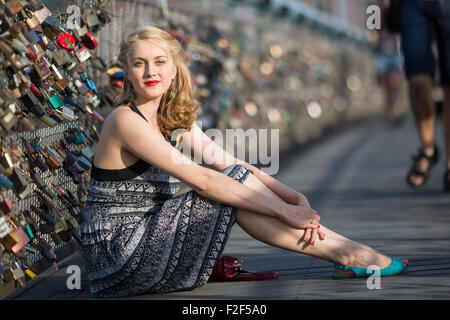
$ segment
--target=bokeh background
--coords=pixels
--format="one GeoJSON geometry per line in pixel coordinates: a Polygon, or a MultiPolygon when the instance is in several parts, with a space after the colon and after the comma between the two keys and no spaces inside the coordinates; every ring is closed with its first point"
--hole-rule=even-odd
{"type": "MultiPolygon", "coordinates": [[[[126,1],[112,0],[105,6],[113,15],[111,23],[99,31],[97,54],[110,65],[116,65],[120,42],[125,34],[141,26],[154,24],[168,30],[183,42],[187,55],[187,63],[194,76],[196,94],[201,103],[198,119],[202,121],[202,129],[215,128],[223,129],[228,128],[275,128],[280,130],[280,151],[286,151],[297,145],[321,136],[327,129],[336,125],[350,125],[349,119],[353,122],[370,117],[383,116],[384,108],[383,91],[377,82],[374,57],[378,37],[377,30],[369,30],[366,25],[368,17],[367,8],[373,4],[383,5],[377,1],[341,0],[267,1],[211,0],[126,1]]],[[[56,1],[45,1],[53,12],[64,12],[68,5],[78,3],[74,1],[56,1]]],[[[99,82],[111,91],[111,75],[99,74],[99,82]]],[[[108,113],[108,106],[104,106],[104,114],[108,113]]]]}

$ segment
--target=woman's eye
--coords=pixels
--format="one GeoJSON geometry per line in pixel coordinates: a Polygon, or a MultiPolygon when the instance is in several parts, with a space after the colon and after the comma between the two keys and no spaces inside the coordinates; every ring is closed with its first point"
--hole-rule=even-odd
{"type": "MultiPolygon", "coordinates": [[[[165,63],[165,61],[163,60],[159,60],[154,64],[161,65],[165,63]]],[[[140,61],[137,62],[136,63],[135,61],[134,66],[138,66],[142,64],[144,64],[144,62],[140,61]]]]}

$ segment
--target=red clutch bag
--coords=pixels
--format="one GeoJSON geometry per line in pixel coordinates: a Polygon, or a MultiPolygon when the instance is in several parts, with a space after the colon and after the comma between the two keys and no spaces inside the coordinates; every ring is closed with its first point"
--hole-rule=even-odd
{"type": "Polygon", "coordinates": [[[261,272],[247,271],[242,268],[242,263],[238,263],[238,258],[229,256],[224,256],[219,259],[214,267],[211,275],[209,279],[211,281],[257,281],[275,279],[279,277],[278,273],[269,271],[261,272]]]}

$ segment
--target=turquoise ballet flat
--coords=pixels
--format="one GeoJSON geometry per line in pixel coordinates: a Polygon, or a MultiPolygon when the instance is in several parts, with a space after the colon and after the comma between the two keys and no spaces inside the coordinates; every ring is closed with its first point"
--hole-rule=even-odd
{"type": "MultiPolygon", "coordinates": [[[[346,278],[366,278],[371,276],[376,271],[374,270],[369,271],[367,268],[356,267],[352,266],[335,266],[335,270],[350,270],[354,272],[354,274],[340,274],[336,271],[333,275],[333,278],[337,279],[346,278]]],[[[408,267],[409,263],[405,266],[400,258],[396,258],[392,258],[392,263],[387,267],[380,270],[380,276],[389,276],[396,275],[404,271],[408,267]]]]}

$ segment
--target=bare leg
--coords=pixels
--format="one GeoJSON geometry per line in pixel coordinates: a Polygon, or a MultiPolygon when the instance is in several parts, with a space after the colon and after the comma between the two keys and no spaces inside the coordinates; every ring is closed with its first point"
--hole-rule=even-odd
{"type": "MultiPolygon", "coordinates": [[[[409,82],[410,100],[413,113],[424,153],[428,156],[432,156],[434,153],[434,143],[435,107],[431,92],[432,92],[432,80],[430,76],[425,74],[423,75],[417,75],[410,78],[409,82]]],[[[418,169],[423,172],[427,170],[430,164],[426,159],[421,159],[418,164],[418,169]]],[[[409,180],[415,185],[420,185],[423,181],[423,177],[412,174],[409,180]]]]}
{"type": "Polygon", "coordinates": [[[386,102],[388,106],[388,114],[390,117],[389,121],[394,122],[403,116],[405,111],[405,107],[399,98],[402,84],[402,73],[399,71],[394,71],[387,74],[386,83],[386,102]]]}
{"type": "Polygon", "coordinates": [[[380,78],[381,86],[383,90],[384,96],[384,102],[385,112],[387,120],[391,123],[393,123],[395,119],[394,110],[394,98],[392,92],[392,87],[389,82],[390,78],[389,80],[390,75],[389,73],[385,73],[380,76],[380,78]]]}
{"type": "Polygon", "coordinates": [[[443,107],[443,116],[442,114],[443,122],[444,134],[446,145],[446,168],[450,170],[450,85],[448,85],[444,87],[445,95],[445,99],[443,107]]]}
{"type": "MultiPolygon", "coordinates": [[[[366,268],[371,265],[376,265],[382,268],[387,267],[391,262],[390,258],[363,244],[348,239],[332,231],[321,224],[321,229],[326,235],[326,239],[317,241],[312,246],[309,241],[305,243],[303,240],[305,229],[296,229],[274,218],[246,210],[238,209],[237,214],[237,223],[250,235],[256,239],[267,244],[284,249],[305,254],[329,261],[337,265],[346,265],[366,268]]],[[[279,199],[280,198],[276,195],[263,184],[251,173],[243,184],[260,192],[263,192],[279,199]]],[[[404,264],[408,263],[405,259],[404,264]]],[[[346,271],[339,271],[343,273],[346,271]]]]}

